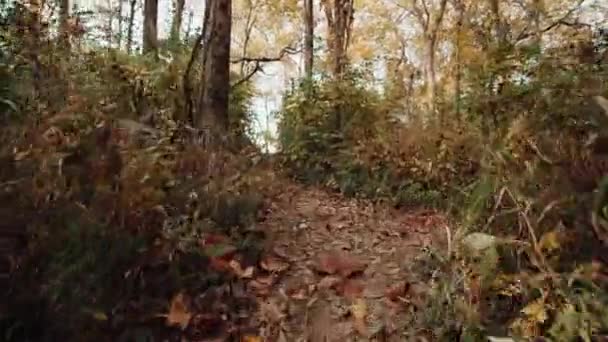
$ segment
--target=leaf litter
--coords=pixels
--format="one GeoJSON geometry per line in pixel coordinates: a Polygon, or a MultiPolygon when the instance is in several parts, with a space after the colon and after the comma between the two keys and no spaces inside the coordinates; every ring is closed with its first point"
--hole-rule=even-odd
{"type": "Polygon", "coordinates": [[[442,232],[447,221],[441,213],[425,210],[401,211],[360,199],[350,199],[315,188],[308,188],[292,183],[289,194],[276,195],[261,227],[272,239],[271,251],[262,257],[254,277],[248,281],[248,287],[258,298],[258,311],[252,318],[264,341],[378,341],[379,331],[384,332],[383,339],[389,341],[402,341],[407,326],[389,329],[386,325],[395,326],[407,320],[405,307],[421,300],[423,284],[414,284],[407,271],[423,244],[419,241],[432,241],[437,231],[442,232]],[[386,330],[390,330],[390,336],[386,337],[386,330]],[[305,229],[293,229],[303,225],[305,229]]]}

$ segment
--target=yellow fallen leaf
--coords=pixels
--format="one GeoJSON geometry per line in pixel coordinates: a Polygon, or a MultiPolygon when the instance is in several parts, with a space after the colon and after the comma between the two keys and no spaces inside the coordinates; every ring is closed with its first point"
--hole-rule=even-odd
{"type": "Polygon", "coordinates": [[[169,312],[166,317],[167,321],[167,324],[171,326],[175,325],[179,325],[183,331],[188,325],[192,315],[189,311],[186,305],[184,296],[181,292],[172,299],[170,307],[169,312]]]}
{"type": "Polygon", "coordinates": [[[354,327],[357,332],[362,335],[367,336],[366,314],[367,316],[367,306],[365,302],[362,298],[358,298],[351,306],[351,312],[353,316],[354,322],[354,327]]]}
{"type": "Polygon", "coordinates": [[[241,342],[262,342],[262,338],[258,336],[252,335],[247,335],[242,337],[241,342]]]}
{"type": "Polygon", "coordinates": [[[548,316],[547,312],[545,307],[544,298],[540,298],[532,302],[522,309],[521,311],[528,316],[528,319],[536,323],[544,323],[548,316]]]}
{"type": "Polygon", "coordinates": [[[560,248],[560,234],[556,231],[549,231],[542,236],[539,242],[539,247],[549,252],[560,248]]]}
{"type": "Polygon", "coordinates": [[[93,318],[99,321],[107,321],[108,319],[107,315],[105,313],[101,312],[94,312],[93,314],[93,318]]]}

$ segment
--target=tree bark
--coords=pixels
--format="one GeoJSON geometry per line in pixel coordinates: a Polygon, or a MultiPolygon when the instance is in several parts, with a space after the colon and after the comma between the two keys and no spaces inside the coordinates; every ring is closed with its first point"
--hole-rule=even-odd
{"type": "Polygon", "coordinates": [[[128,22],[127,35],[126,49],[128,54],[130,54],[132,49],[133,39],[133,34],[134,22],[135,12],[136,0],[130,0],[130,9],[128,22]]]}
{"type": "Polygon", "coordinates": [[[354,0],[323,0],[322,5],[324,6],[328,27],[328,45],[330,49],[332,58],[332,72],[337,79],[341,79],[347,63],[347,52],[350,41],[350,37],[354,18],[354,0]]]}
{"type": "Polygon", "coordinates": [[[65,51],[69,53],[70,47],[69,16],[70,17],[70,0],[61,0],[60,3],[59,13],[60,21],[60,40],[62,47],[65,51]]]}
{"type": "MultiPolygon", "coordinates": [[[[249,7],[246,19],[245,27],[244,38],[241,54],[243,57],[247,56],[247,51],[252,32],[256,19],[256,14],[254,13],[255,9],[254,3],[250,0],[248,2],[249,7]]],[[[240,72],[241,76],[245,76],[245,72],[246,60],[242,60],[240,67],[240,72]]]]}
{"type": "Polygon", "coordinates": [[[455,68],[455,78],[454,101],[456,120],[460,121],[462,118],[461,100],[462,86],[462,67],[461,63],[462,47],[462,39],[461,35],[463,31],[463,27],[465,18],[465,6],[463,1],[455,1],[455,5],[457,12],[457,17],[455,37],[455,62],[454,60],[455,68]]]}
{"type": "Polygon", "coordinates": [[[313,0],[304,0],[304,15],[305,27],[304,50],[304,65],[306,79],[310,81],[312,78],[313,72],[314,50],[314,23],[313,0]]]}
{"type": "Polygon", "coordinates": [[[174,46],[179,42],[184,10],[185,0],[175,0],[174,5],[174,9],[171,29],[170,34],[170,43],[174,46]]]}
{"type": "Polygon", "coordinates": [[[122,0],[118,0],[118,9],[117,13],[118,17],[118,25],[117,44],[117,48],[120,50],[122,46],[123,38],[124,14],[123,16],[123,4],[122,0]]]}
{"type": "Polygon", "coordinates": [[[152,53],[157,57],[158,43],[157,29],[158,7],[158,0],[145,0],[144,7],[144,21],[143,44],[143,50],[144,54],[152,53]]]}
{"type": "Polygon", "coordinates": [[[200,128],[207,128],[212,135],[219,136],[228,133],[229,125],[228,109],[230,85],[229,79],[230,69],[230,51],[232,16],[232,0],[207,0],[210,11],[208,34],[208,44],[204,47],[205,61],[203,79],[203,86],[196,125],[200,128]]]}

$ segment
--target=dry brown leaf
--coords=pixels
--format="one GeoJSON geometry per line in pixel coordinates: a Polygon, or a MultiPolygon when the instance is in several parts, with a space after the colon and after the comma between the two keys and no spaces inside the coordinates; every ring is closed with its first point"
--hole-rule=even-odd
{"type": "Polygon", "coordinates": [[[330,289],[335,287],[341,282],[341,278],[337,276],[333,276],[329,275],[331,276],[326,276],[321,279],[317,285],[318,288],[323,290],[328,289],[330,289]]]}
{"type": "Polygon", "coordinates": [[[235,260],[231,260],[229,264],[233,272],[240,278],[250,278],[253,276],[253,272],[254,270],[253,266],[250,266],[245,269],[243,269],[239,262],[235,260]]]}
{"type": "Polygon", "coordinates": [[[172,300],[170,305],[169,312],[166,317],[167,323],[169,326],[179,325],[183,331],[187,327],[192,316],[187,307],[185,294],[179,292],[172,300]]]}
{"type": "Polygon", "coordinates": [[[255,279],[251,280],[248,284],[248,286],[252,289],[259,295],[260,295],[264,296],[269,294],[271,286],[273,285],[275,281],[275,277],[271,275],[269,276],[262,276],[258,277],[255,279]]]}
{"type": "Polygon", "coordinates": [[[313,342],[324,342],[329,341],[332,334],[332,328],[333,324],[329,304],[322,302],[312,308],[309,316],[310,320],[306,329],[308,337],[308,341],[313,342]]]}
{"type": "Polygon", "coordinates": [[[277,257],[268,255],[270,256],[268,256],[264,257],[260,263],[261,268],[268,272],[279,273],[284,271],[288,269],[290,265],[286,262],[282,260],[277,257]]]}
{"type": "Polygon", "coordinates": [[[362,295],[364,288],[364,284],[360,281],[358,280],[348,279],[346,280],[345,280],[341,287],[340,291],[343,296],[349,299],[353,299],[358,298],[362,295]]]}
{"type": "Polygon", "coordinates": [[[260,304],[260,308],[262,315],[267,321],[269,323],[274,324],[280,322],[284,318],[284,314],[275,301],[269,300],[260,304]]]}
{"type": "Polygon", "coordinates": [[[406,295],[410,287],[410,283],[406,281],[400,281],[387,288],[385,292],[385,296],[390,300],[395,301],[400,297],[402,297],[406,295]]]}
{"type": "Polygon", "coordinates": [[[345,251],[331,251],[329,252],[321,252],[319,255],[315,264],[316,270],[322,273],[333,274],[339,273],[338,274],[344,277],[348,277],[354,273],[361,272],[367,267],[367,264],[355,256],[345,251]]]}

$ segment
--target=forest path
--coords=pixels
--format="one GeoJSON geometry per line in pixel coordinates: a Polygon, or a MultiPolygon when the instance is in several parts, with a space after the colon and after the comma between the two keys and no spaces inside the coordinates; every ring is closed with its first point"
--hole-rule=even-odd
{"type": "Polygon", "coordinates": [[[404,341],[403,333],[408,329],[408,319],[420,304],[421,288],[410,271],[416,256],[422,248],[438,241],[445,241],[447,220],[441,213],[429,210],[398,210],[366,200],[348,198],[313,187],[308,188],[293,182],[286,182],[281,193],[275,196],[265,219],[260,225],[269,237],[266,251],[260,263],[260,273],[247,284],[258,299],[259,309],[255,316],[260,338],[266,341],[290,342],[305,341],[319,342],[340,341],[404,341]]]}

